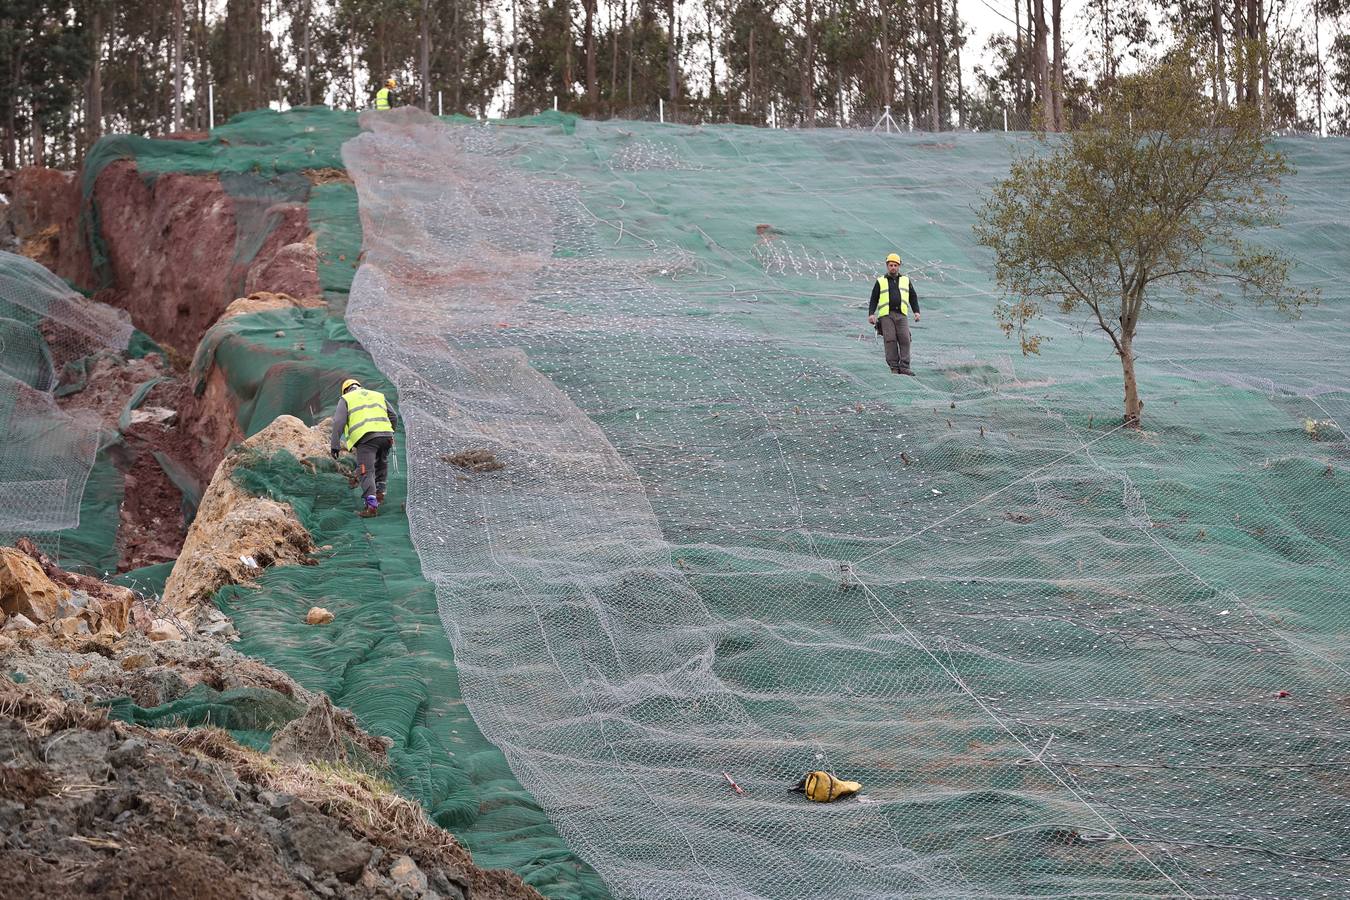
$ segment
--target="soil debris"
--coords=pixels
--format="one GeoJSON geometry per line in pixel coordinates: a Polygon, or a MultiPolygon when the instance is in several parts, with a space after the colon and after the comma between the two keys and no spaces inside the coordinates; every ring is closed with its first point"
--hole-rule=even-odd
{"type": "Polygon", "coordinates": [[[512,874],[478,869],[467,851],[379,777],[341,765],[284,761],[241,746],[214,727],[157,731],[110,720],[105,713],[0,678],[0,820],[0,875],[9,898],[175,896],[228,900],[240,897],[313,898],[380,898],[427,897],[505,900],[541,897],[512,874]]]}
{"type": "Polygon", "coordinates": [[[302,170],[303,174],[315,185],[332,184],[330,183],[353,184],[352,180],[345,170],[332,167],[317,168],[302,170]]]}
{"type": "Polygon", "coordinates": [[[446,453],[439,458],[445,462],[471,472],[479,473],[500,470],[505,468],[505,464],[499,460],[493,451],[481,449],[463,451],[452,455],[446,453]]]}

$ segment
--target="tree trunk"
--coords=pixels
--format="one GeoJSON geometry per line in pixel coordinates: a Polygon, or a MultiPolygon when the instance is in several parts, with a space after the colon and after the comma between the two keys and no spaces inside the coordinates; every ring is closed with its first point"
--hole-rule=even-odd
{"type": "Polygon", "coordinates": [[[1065,130],[1063,103],[1063,82],[1064,62],[1061,32],[1061,0],[1052,0],[1053,32],[1053,48],[1054,56],[1051,92],[1053,107],[1054,131],[1061,132],[1065,130]]]}
{"type": "Polygon", "coordinates": [[[714,17],[713,0],[705,0],[705,11],[707,19],[707,39],[709,54],[709,104],[717,94],[716,77],[716,53],[714,35],[714,17]]]}
{"type": "MultiPolygon", "coordinates": [[[[614,5],[612,1],[609,5],[611,38],[611,78],[610,91],[608,99],[608,108],[612,111],[617,95],[618,42],[619,30],[615,27],[614,18],[614,5]]],[[[624,0],[623,22],[626,27],[626,0],[624,0]]]]}
{"type": "Polygon", "coordinates": [[[1132,335],[1124,332],[1121,337],[1119,355],[1122,362],[1124,381],[1124,422],[1128,427],[1139,428],[1141,424],[1143,402],[1139,395],[1135,371],[1135,361],[1132,350],[1132,335]]]}
{"type": "Polygon", "coordinates": [[[206,130],[206,116],[208,111],[207,86],[211,77],[204,62],[203,49],[206,34],[205,23],[205,0],[198,0],[196,7],[197,15],[194,27],[194,52],[195,58],[194,81],[196,108],[194,117],[198,130],[206,130]]]}
{"type": "Polygon", "coordinates": [[[942,71],[941,60],[941,0],[933,0],[929,25],[931,105],[931,131],[938,132],[942,131],[941,112],[942,71]]]}
{"type": "Polygon", "coordinates": [[[805,52],[801,63],[800,76],[803,111],[803,126],[813,128],[815,117],[814,84],[815,52],[813,10],[812,0],[804,0],[804,24],[803,33],[805,41],[805,52]]]}
{"type": "Polygon", "coordinates": [[[174,96],[173,107],[173,131],[178,132],[182,131],[183,125],[183,105],[182,101],[183,79],[183,51],[182,42],[184,26],[183,5],[184,0],[173,0],[173,33],[174,96]]]}
{"type": "Polygon", "coordinates": [[[311,38],[312,0],[306,0],[304,12],[302,60],[302,79],[304,102],[306,106],[312,105],[311,73],[312,63],[311,38]]]}
{"type": "Polygon", "coordinates": [[[667,64],[667,90],[672,116],[678,112],[678,95],[677,64],[678,54],[677,23],[675,9],[675,0],[667,0],[668,43],[667,64]]]}
{"type": "Polygon", "coordinates": [[[748,37],[748,84],[751,107],[759,113],[765,113],[759,100],[759,93],[757,84],[756,35],[756,29],[752,24],[748,37]]]}
{"type": "Polygon", "coordinates": [[[1270,115],[1270,52],[1269,37],[1266,33],[1266,21],[1265,0],[1253,0],[1255,5],[1255,13],[1257,13],[1257,53],[1261,53],[1261,113],[1262,119],[1270,115]]]}
{"type": "Polygon", "coordinates": [[[957,93],[956,104],[956,121],[957,127],[964,127],[966,122],[961,55],[962,36],[958,4],[958,0],[952,0],[950,37],[953,51],[957,93]]]}
{"type": "Polygon", "coordinates": [[[562,4],[563,12],[563,79],[562,93],[570,98],[574,81],[572,67],[572,35],[571,31],[572,23],[572,0],[565,0],[562,4]]]}
{"type": "Polygon", "coordinates": [[[891,35],[890,24],[886,19],[886,6],[884,2],[877,7],[877,31],[882,32],[882,84],[878,85],[882,96],[882,106],[891,109],[891,35]]]}
{"type": "Polygon", "coordinates": [[[421,84],[422,102],[423,110],[429,112],[430,108],[430,15],[429,0],[423,0],[421,13],[420,50],[419,72],[421,84]]]}
{"type": "Polygon", "coordinates": [[[1020,112],[1024,106],[1024,81],[1022,69],[1023,63],[1023,47],[1021,17],[1021,0],[1013,0],[1015,19],[1015,32],[1014,36],[1015,56],[1012,74],[1014,80],[1013,89],[1013,100],[1016,107],[1020,112]]]}
{"type": "Polygon", "coordinates": [[[32,166],[45,166],[45,134],[42,124],[41,111],[35,102],[31,111],[31,133],[32,155],[32,166]]]}
{"type": "Polygon", "coordinates": [[[1316,109],[1319,134],[1325,134],[1325,128],[1323,114],[1323,68],[1320,47],[1320,0],[1314,0],[1313,5],[1314,20],[1315,70],[1316,109]]]}
{"type": "Polygon", "coordinates": [[[1219,0],[1211,0],[1211,21],[1212,37],[1214,44],[1214,60],[1215,102],[1226,105],[1228,101],[1228,93],[1226,76],[1225,72],[1226,66],[1224,43],[1224,32],[1219,0]]]}
{"type": "Polygon", "coordinates": [[[1053,104],[1050,86],[1048,51],[1048,38],[1044,12],[1044,0],[1034,0],[1035,56],[1035,78],[1041,109],[1041,118],[1040,127],[1047,131],[1054,131],[1053,104]]]}
{"type": "Polygon", "coordinates": [[[103,112],[102,108],[103,90],[102,82],[103,26],[101,6],[95,4],[91,25],[92,46],[89,82],[88,107],[86,127],[89,147],[101,136],[103,112]]]}
{"type": "Polygon", "coordinates": [[[584,45],[588,104],[590,113],[593,114],[598,103],[598,82],[596,52],[594,36],[594,22],[597,0],[582,0],[584,9],[584,45]]]}

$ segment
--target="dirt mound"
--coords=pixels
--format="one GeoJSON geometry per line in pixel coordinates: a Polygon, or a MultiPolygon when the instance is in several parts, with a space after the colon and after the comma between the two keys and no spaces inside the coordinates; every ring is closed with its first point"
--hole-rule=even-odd
{"type": "Polygon", "coordinates": [[[27,167],[15,171],[9,181],[10,201],[9,220],[23,253],[60,275],[82,283],[88,276],[87,258],[76,227],[79,207],[79,184],[75,173],[39,167],[27,167]]]}
{"type": "Polygon", "coordinates": [[[279,309],[296,308],[317,308],[323,306],[324,302],[321,298],[311,297],[298,297],[285,292],[263,291],[254,291],[245,296],[237,298],[229,304],[217,321],[222,322],[234,317],[279,309]]]}
{"type": "Polygon", "coordinates": [[[324,458],[328,451],[328,419],[310,429],[293,416],[280,416],[260,432],[232,449],[217,467],[165,587],[164,603],[180,615],[191,616],[223,585],[249,583],[272,565],[304,565],[315,547],[289,505],[247,494],[235,485],[230,475],[241,461],[286,450],[300,460],[324,458]]]}
{"type": "Polygon", "coordinates": [[[315,305],[322,305],[322,288],[317,275],[318,256],[314,238],[311,234],[308,239],[281,247],[268,257],[260,257],[249,270],[244,285],[244,293],[252,293],[262,290],[315,300],[315,305]]]}
{"type": "Polygon", "coordinates": [[[468,853],[380,779],[337,766],[282,762],[243,748],[214,728],[157,732],[108,720],[102,713],[0,678],[0,838],[7,850],[0,857],[0,878],[8,898],[64,896],[237,898],[241,897],[464,898],[503,900],[541,896],[509,874],[476,869],[468,853]]]}

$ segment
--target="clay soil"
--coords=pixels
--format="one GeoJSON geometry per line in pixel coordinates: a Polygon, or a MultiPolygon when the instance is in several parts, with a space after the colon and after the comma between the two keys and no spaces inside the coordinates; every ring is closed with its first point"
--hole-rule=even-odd
{"type": "Polygon", "coordinates": [[[97,360],[91,368],[85,389],[58,400],[64,411],[98,417],[106,429],[116,429],[121,412],[138,385],[158,376],[171,379],[154,386],[140,405],[140,409],[164,408],[176,411],[179,415],[169,423],[145,422],[131,426],[122,433],[121,445],[113,450],[113,457],[125,478],[118,536],[119,572],[176,559],[186,534],[182,494],[155,457],[157,451],[182,467],[200,484],[208,478],[216,460],[196,434],[195,422],[189,417],[198,409],[185,378],[173,371],[155,354],[139,360],[121,360],[108,355],[97,360]]]}
{"type": "MultiPolygon", "coordinates": [[[[198,442],[181,418],[170,425],[147,422],[130,426],[122,435],[130,456],[119,534],[119,572],[176,559],[186,533],[182,492],[167,475],[155,456],[157,451],[185,468],[200,485],[203,476],[192,468],[198,442]]],[[[152,389],[141,408],[166,408],[178,411],[186,409],[190,390],[182,380],[160,383],[152,389]]]]}

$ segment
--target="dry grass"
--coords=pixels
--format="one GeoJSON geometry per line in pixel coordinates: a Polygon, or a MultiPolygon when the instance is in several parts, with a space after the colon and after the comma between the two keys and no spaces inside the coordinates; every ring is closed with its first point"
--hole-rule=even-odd
{"type": "Polygon", "coordinates": [[[324,167],[303,170],[303,174],[315,185],[335,183],[352,184],[352,180],[345,170],[332,167],[324,167]]]}

